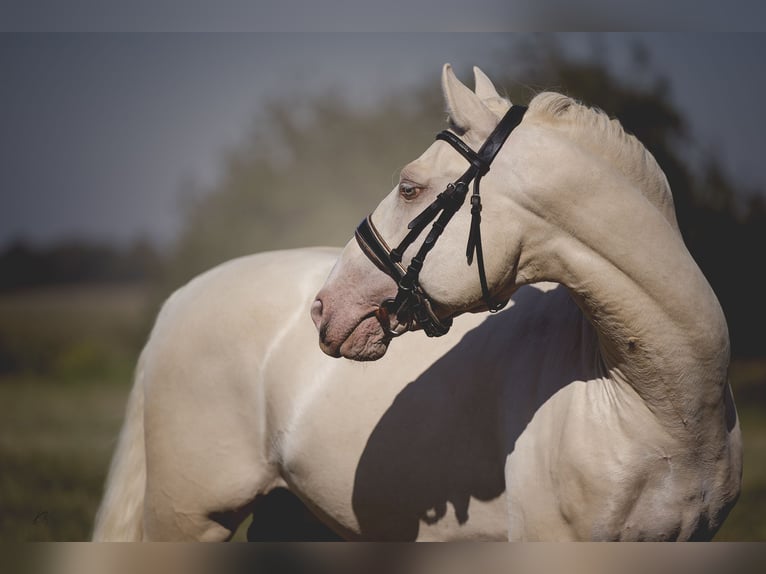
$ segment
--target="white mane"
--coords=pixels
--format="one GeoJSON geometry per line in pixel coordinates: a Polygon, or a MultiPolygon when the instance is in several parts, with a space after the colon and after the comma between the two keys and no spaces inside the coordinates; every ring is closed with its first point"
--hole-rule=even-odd
{"type": "Polygon", "coordinates": [[[571,139],[619,167],[620,171],[641,190],[646,197],[659,209],[673,226],[677,227],[671,190],[665,175],[653,156],[635,136],[625,132],[619,121],[611,118],[602,110],[585,106],[567,96],[552,92],[539,93],[530,103],[528,113],[539,121],[546,122],[565,134],[571,139]]]}

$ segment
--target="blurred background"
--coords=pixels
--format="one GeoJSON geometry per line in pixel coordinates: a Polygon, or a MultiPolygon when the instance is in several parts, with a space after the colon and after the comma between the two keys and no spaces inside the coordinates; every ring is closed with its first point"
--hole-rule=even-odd
{"type": "Polygon", "coordinates": [[[554,88],[615,116],[651,150],[670,180],[685,241],[725,307],[732,340],[731,378],[746,441],[743,496],[717,537],[721,540],[765,540],[766,536],[766,354],[761,331],[766,315],[761,265],[766,238],[766,173],[762,158],[764,133],[762,56],[766,42],[762,34],[312,34],[4,34],[0,35],[0,535],[3,540],[87,540],[120,423],[136,357],[164,298],[194,275],[232,257],[265,250],[314,245],[343,245],[356,225],[396,183],[399,168],[425,150],[446,119],[439,89],[441,65],[450,61],[463,81],[472,86],[472,65],[479,65],[514,102],[526,103],[540,91],[554,88]]]}

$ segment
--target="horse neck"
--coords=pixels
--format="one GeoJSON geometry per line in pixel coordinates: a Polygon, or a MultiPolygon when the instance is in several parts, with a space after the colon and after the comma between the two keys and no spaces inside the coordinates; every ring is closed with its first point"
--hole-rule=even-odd
{"type": "Polygon", "coordinates": [[[711,417],[724,417],[722,396],[726,387],[729,356],[728,330],[721,308],[712,290],[686,248],[675,224],[633,182],[615,172],[600,169],[578,171],[560,179],[564,184],[558,193],[529,193],[516,202],[522,209],[524,246],[517,264],[517,283],[532,283],[544,280],[555,281],[566,286],[597,332],[600,356],[611,380],[631,386],[665,426],[682,434],[698,436],[714,426],[711,417]]]}

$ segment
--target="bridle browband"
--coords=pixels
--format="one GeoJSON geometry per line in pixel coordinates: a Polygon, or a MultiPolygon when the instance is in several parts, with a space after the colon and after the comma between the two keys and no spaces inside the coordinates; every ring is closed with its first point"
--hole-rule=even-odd
{"type": "Polygon", "coordinates": [[[399,336],[417,324],[430,337],[438,337],[447,333],[452,323],[452,318],[441,319],[436,315],[430,298],[419,283],[419,275],[426,257],[451,219],[464,203],[469,185],[473,180],[473,192],[471,198],[471,223],[466,252],[468,265],[476,258],[483,299],[490,312],[497,312],[507,304],[507,300],[494,303],[489,292],[485,270],[480,230],[481,218],[480,180],[489,170],[492,162],[512,131],[521,123],[527,108],[523,106],[512,106],[503,117],[479,150],[475,152],[452,132],[445,130],[437,135],[435,139],[447,142],[470,163],[469,168],[454,182],[449,184],[445,190],[437,195],[436,199],[408,224],[409,232],[395,249],[391,249],[375,227],[369,214],[358,226],[355,233],[356,240],[364,253],[378,268],[393,278],[399,287],[395,299],[387,299],[371,314],[377,317],[387,334],[392,337],[399,336]],[[406,269],[402,263],[403,254],[433,220],[433,225],[420,248],[406,269]],[[392,330],[390,324],[391,314],[396,314],[398,326],[392,330]]]}

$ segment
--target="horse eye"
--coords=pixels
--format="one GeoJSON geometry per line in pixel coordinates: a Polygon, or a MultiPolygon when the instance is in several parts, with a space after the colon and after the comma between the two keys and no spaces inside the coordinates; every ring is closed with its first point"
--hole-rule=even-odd
{"type": "Polygon", "coordinates": [[[399,188],[399,192],[400,196],[406,200],[411,200],[418,196],[423,189],[412,184],[404,183],[400,183],[399,188]]]}

